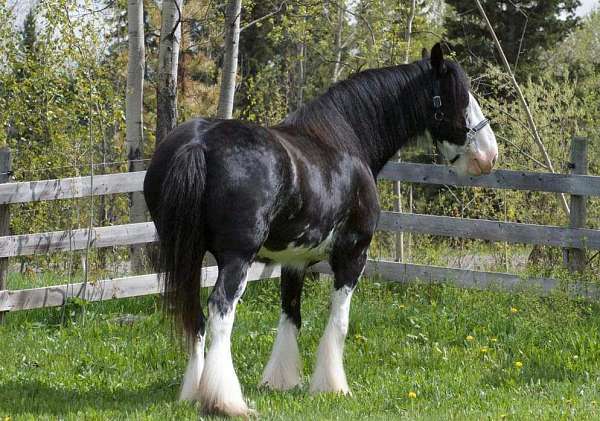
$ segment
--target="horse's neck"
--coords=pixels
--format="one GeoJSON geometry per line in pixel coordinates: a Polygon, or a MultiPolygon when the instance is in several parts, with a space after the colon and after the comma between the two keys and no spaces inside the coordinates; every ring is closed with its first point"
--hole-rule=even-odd
{"type": "MultiPolygon", "coordinates": [[[[341,91],[338,95],[348,95],[347,101],[352,107],[342,110],[344,117],[356,135],[355,141],[359,142],[359,147],[375,176],[381,169],[397,152],[410,139],[422,134],[428,125],[427,120],[433,118],[430,103],[431,97],[428,87],[431,83],[429,73],[416,64],[412,64],[402,76],[407,76],[396,86],[391,86],[387,89],[380,92],[374,92],[367,98],[354,95],[352,90],[341,91]],[[377,110],[373,115],[364,116],[355,111],[363,109],[377,110]],[[380,103],[365,104],[360,102],[372,101],[376,98],[380,103]]],[[[399,68],[399,73],[404,70],[399,68]]]]}

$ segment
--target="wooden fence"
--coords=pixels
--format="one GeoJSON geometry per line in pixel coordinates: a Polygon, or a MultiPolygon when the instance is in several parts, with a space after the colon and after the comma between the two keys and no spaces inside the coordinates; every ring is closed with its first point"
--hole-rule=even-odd
{"type": "MultiPolygon", "coordinates": [[[[584,249],[600,249],[600,230],[584,229],[586,196],[600,196],[600,177],[587,175],[586,139],[574,138],[572,145],[572,174],[556,174],[518,171],[498,170],[489,175],[474,178],[458,176],[445,166],[404,163],[389,163],[380,174],[380,179],[417,183],[568,193],[576,215],[572,214],[570,226],[564,227],[392,212],[382,212],[379,225],[380,230],[410,232],[456,237],[556,246],[574,250],[572,269],[580,269],[582,264],[580,251],[584,249]]],[[[6,258],[60,251],[115,246],[142,244],[156,241],[156,233],[152,222],[20,235],[5,235],[0,237],[0,268],[6,267],[6,258]]],[[[77,283],[22,290],[3,289],[0,275],[0,312],[38,308],[63,305],[70,296],[92,301],[156,294],[159,290],[157,274],[150,274],[83,283],[77,283]]],[[[0,184],[0,230],[10,204],[135,192],[141,191],[145,172],[136,172],[52,180],[0,184]]],[[[417,279],[426,282],[450,282],[461,287],[483,289],[491,287],[512,290],[521,288],[536,289],[541,293],[547,293],[559,286],[558,280],[544,278],[521,279],[518,275],[376,260],[369,260],[365,274],[379,277],[384,281],[406,282],[417,279]]],[[[277,265],[256,263],[250,268],[248,280],[255,280],[279,277],[280,270],[277,265]]],[[[599,297],[600,292],[594,284],[573,283],[567,286],[569,294],[587,297],[599,297]]],[[[204,271],[204,285],[214,285],[218,268],[211,266],[204,271]]],[[[315,272],[330,273],[329,265],[321,263],[312,267],[315,272]]],[[[0,152],[0,173],[8,173],[1,165],[9,165],[9,160],[3,160],[0,152]]]]}

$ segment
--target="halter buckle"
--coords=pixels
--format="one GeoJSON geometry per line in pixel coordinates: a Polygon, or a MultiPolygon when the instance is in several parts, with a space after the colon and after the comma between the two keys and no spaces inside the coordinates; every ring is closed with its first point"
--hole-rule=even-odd
{"type": "Polygon", "coordinates": [[[433,105],[435,109],[441,108],[442,104],[441,97],[438,95],[434,96],[433,97],[433,105]]]}

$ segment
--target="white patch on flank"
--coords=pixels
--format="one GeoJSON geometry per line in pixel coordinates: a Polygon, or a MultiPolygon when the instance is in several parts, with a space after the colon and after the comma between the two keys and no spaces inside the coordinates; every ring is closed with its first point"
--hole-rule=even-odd
{"type": "Polygon", "coordinates": [[[208,331],[211,335],[211,342],[200,381],[199,394],[199,400],[205,412],[225,414],[229,416],[247,416],[249,412],[248,407],[244,400],[240,384],[234,369],[231,354],[231,337],[237,300],[236,298],[229,312],[222,316],[214,306],[209,305],[208,331]]]}
{"type": "MultiPolygon", "coordinates": [[[[440,151],[446,160],[451,160],[457,155],[461,156],[452,165],[456,173],[460,175],[472,175],[476,176],[491,171],[498,154],[497,142],[489,123],[475,134],[471,142],[462,147],[445,141],[437,143],[440,151]]],[[[466,126],[472,128],[485,119],[485,117],[475,97],[469,91],[469,104],[465,111],[466,126]]]]}
{"type": "Polygon", "coordinates": [[[296,326],[287,315],[282,314],[279,323],[276,338],[270,358],[264,370],[262,377],[261,384],[276,390],[288,390],[300,384],[300,374],[301,364],[299,351],[297,341],[298,330],[296,326]]]}
{"type": "Polygon", "coordinates": [[[350,393],[343,365],[343,357],[344,343],[348,329],[350,304],[353,290],[348,287],[343,287],[333,292],[330,316],[323,336],[320,342],[314,374],[311,380],[310,389],[310,393],[323,392],[333,392],[345,394],[350,393]]]}
{"type": "Polygon", "coordinates": [[[332,246],[335,231],[333,229],[322,242],[312,247],[296,246],[294,242],[288,244],[287,249],[273,251],[263,247],[259,251],[258,256],[260,257],[267,258],[276,262],[292,266],[304,267],[306,262],[315,261],[319,261],[327,258],[332,246]]]}
{"type": "Polygon", "coordinates": [[[204,366],[204,356],[205,336],[197,336],[191,346],[190,356],[186,370],[180,394],[180,400],[193,401],[198,399],[200,381],[204,366]]]}

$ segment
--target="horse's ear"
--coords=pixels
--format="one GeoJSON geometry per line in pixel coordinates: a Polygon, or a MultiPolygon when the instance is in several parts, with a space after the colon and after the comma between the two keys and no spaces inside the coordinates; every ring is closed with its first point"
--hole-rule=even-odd
{"type": "Polygon", "coordinates": [[[422,48],[421,52],[421,56],[423,60],[431,58],[430,57],[429,51],[426,48],[422,48]]]}
{"type": "Polygon", "coordinates": [[[446,71],[446,66],[444,62],[444,58],[442,48],[440,43],[436,43],[432,48],[431,53],[431,63],[432,67],[438,76],[443,75],[446,71]]]}

